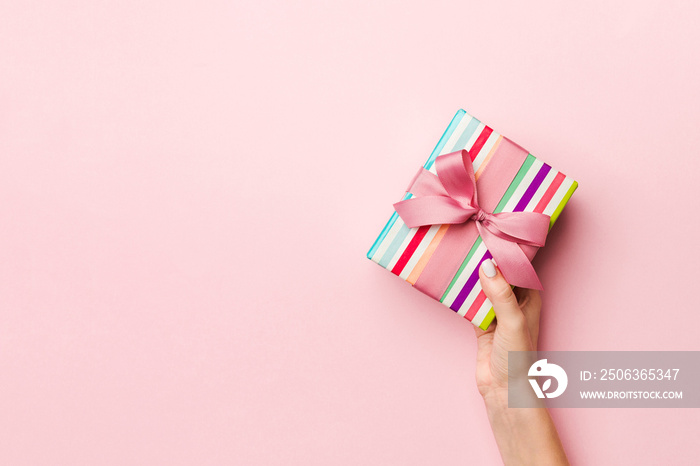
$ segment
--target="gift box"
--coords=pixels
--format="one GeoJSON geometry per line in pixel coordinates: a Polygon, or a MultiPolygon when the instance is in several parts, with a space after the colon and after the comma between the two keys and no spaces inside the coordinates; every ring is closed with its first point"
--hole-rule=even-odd
{"type": "Polygon", "coordinates": [[[367,257],[409,283],[420,291],[432,297],[484,330],[488,328],[495,316],[492,306],[480,287],[478,271],[482,261],[496,257],[498,266],[512,285],[534,287],[539,284],[530,262],[554,223],[578,186],[577,182],[530,154],[524,149],[460,109],[454,117],[425,164],[411,182],[401,202],[395,204],[395,211],[368,252],[367,257]]]}

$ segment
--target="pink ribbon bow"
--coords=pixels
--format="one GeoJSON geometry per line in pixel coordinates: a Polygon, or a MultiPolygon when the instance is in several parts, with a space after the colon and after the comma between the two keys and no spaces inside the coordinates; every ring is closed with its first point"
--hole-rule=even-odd
{"type": "MultiPolygon", "coordinates": [[[[394,204],[394,208],[408,227],[412,228],[426,225],[445,224],[457,224],[474,220],[479,234],[508,282],[516,286],[541,290],[542,286],[530,261],[520,245],[540,247],[544,246],[549,227],[550,217],[544,214],[532,212],[517,212],[489,213],[481,209],[478,204],[477,185],[471,160],[467,151],[463,150],[437,157],[436,163],[437,176],[422,167],[408,190],[415,196],[394,204]]],[[[479,184],[478,189],[483,193],[491,187],[479,184]]]]}

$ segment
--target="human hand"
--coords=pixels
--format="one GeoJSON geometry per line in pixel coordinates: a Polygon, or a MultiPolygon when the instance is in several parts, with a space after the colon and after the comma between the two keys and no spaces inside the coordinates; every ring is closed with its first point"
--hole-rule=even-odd
{"type": "Polygon", "coordinates": [[[476,380],[479,391],[484,399],[490,423],[503,460],[506,465],[569,465],[555,426],[546,408],[508,408],[508,351],[537,351],[541,302],[539,291],[534,290],[511,288],[490,259],[482,263],[479,272],[482,289],[493,305],[497,320],[486,331],[476,328],[477,346],[476,380]]]}
{"type": "Polygon", "coordinates": [[[497,320],[485,331],[475,327],[478,348],[477,352],[476,379],[479,391],[484,398],[491,397],[507,398],[508,374],[508,351],[536,351],[538,338],[541,303],[540,293],[536,290],[515,288],[514,291],[491,260],[487,260],[482,263],[479,272],[482,289],[492,303],[497,320]]]}

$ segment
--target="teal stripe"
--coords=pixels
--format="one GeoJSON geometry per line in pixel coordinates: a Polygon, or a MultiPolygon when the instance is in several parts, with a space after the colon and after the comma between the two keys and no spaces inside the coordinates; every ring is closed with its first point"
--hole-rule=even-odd
{"type": "Polygon", "coordinates": [[[399,230],[393,242],[392,242],[382,258],[379,263],[382,267],[386,268],[391,261],[393,257],[396,253],[398,249],[405,239],[409,232],[410,228],[404,224],[403,224],[399,230]]]}
{"type": "MultiPolygon", "coordinates": [[[[453,119],[448,128],[440,140],[423,167],[429,170],[434,163],[435,159],[439,156],[443,149],[447,141],[463,118],[466,113],[464,110],[459,110],[453,119]]],[[[469,128],[475,119],[472,117],[472,121],[466,126],[469,128]]]]}
{"type": "MultiPolygon", "coordinates": [[[[432,152],[424,167],[428,170],[438,155],[439,155],[447,141],[454,131],[466,113],[463,109],[458,110],[432,152]]],[[[378,248],[388,233],[388,232],[398,218],[398,215],[395,211],[373,244],[367,255],[368,259],[372,259],[378,248]]],[[[408,228],[404,226],[406,230],[400,240],[398,234],[395,240],[399,240],[394,249],[394,253],[403,241],[408,233],[408,228]]],[[[413,196],[407,192],[402,199],[407,199],[413,196]]],[[[399,231],[399,235],[403,234],[404,227],[399,231]]],[[[389,249],[395,247],[393,242],[389,249]]],[[[394,255],[392,254],[390,258],[394,255]]]]}
{"type": "Polygon", "coordinates": [[[370,249],[367,254],[367,258],[371,260],[382,241],[386,236],[388,232],[391,227],[395,222],[398,216],[397,212],[394,212],[389,220],[375,241],[370,249]]]}
{"type": "Polygon", "coordinates": [[[454,147],[454,151],[462,150],[466,148],[467,143],[474,133],[481,122],[475,118],[473,118],[469,123],[460,137],[456,143],[454,147]]]}

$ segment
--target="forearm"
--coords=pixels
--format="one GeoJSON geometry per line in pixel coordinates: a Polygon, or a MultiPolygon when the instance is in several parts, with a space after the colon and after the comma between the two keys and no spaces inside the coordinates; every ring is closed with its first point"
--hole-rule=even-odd
{"type": "Polygon", "coordinates": [[[550,415],[546,408],[507,408],[507,391],[485,395],[484,399],[490,423],[500,452],[505,465],[569,465],[568,461],[550,415]]]}

